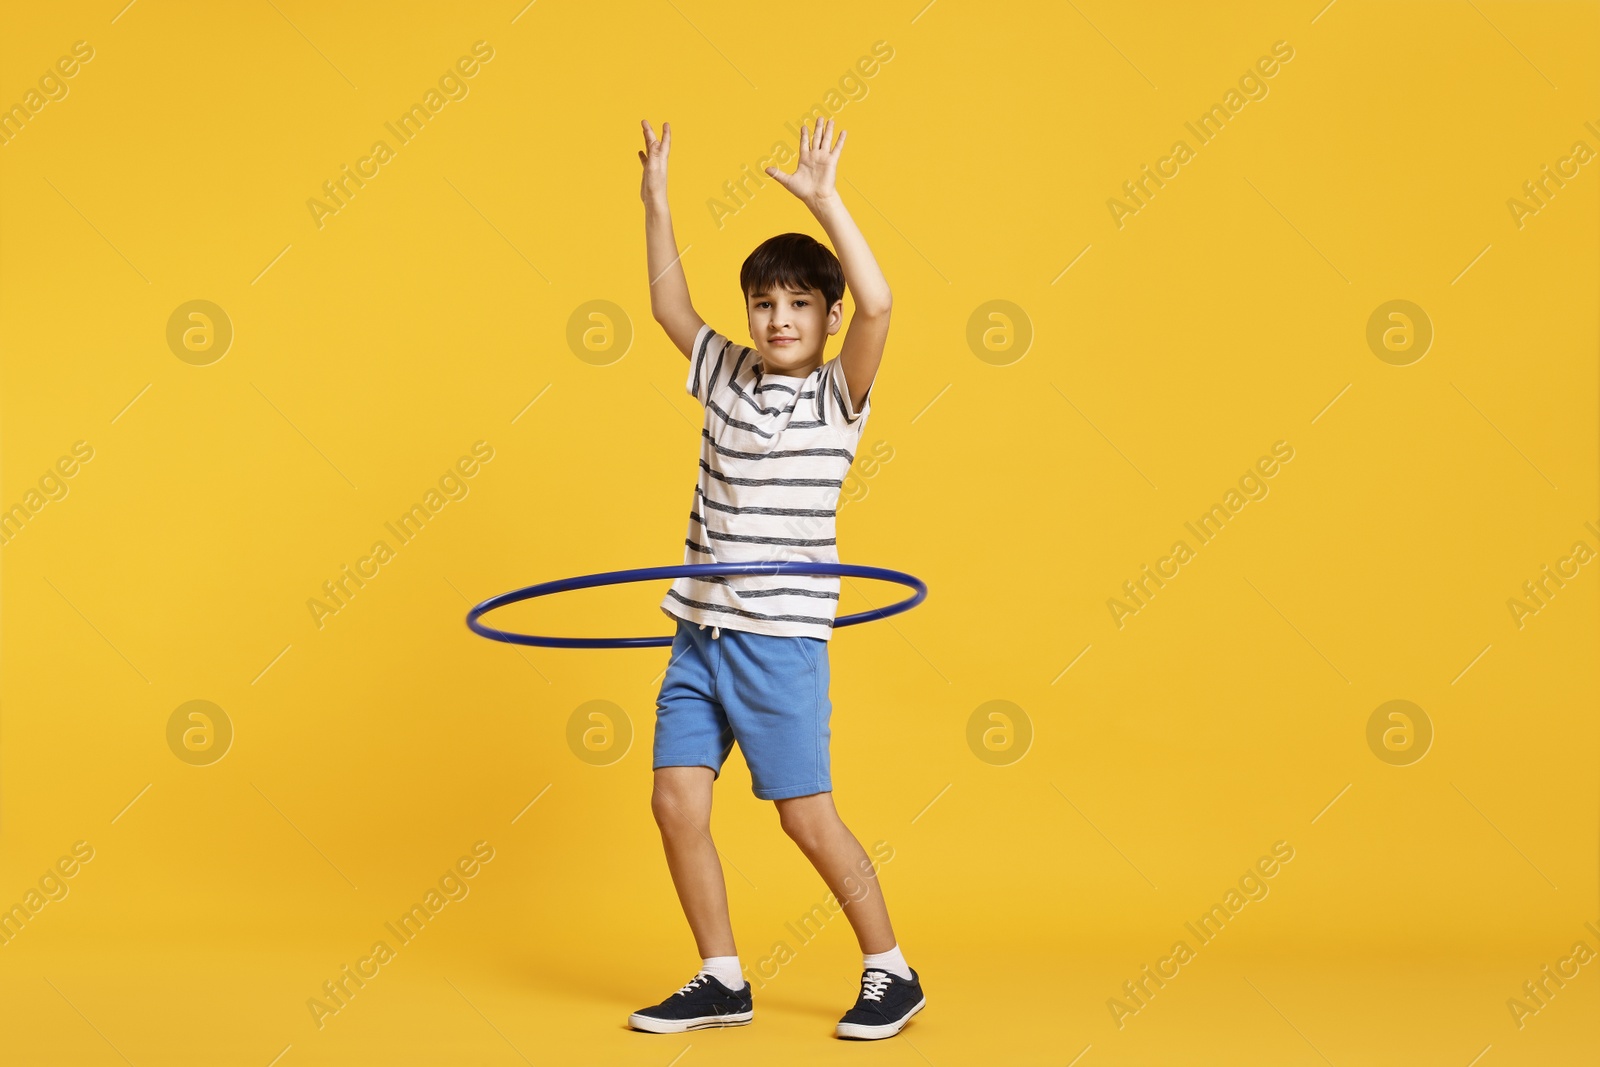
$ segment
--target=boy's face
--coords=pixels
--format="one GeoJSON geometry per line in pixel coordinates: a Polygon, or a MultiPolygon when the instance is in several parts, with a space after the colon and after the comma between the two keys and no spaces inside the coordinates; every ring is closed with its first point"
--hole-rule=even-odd
{"type": "Polygon", "coordinates": [[[747,294],[747,311],[751,336],[767,373],[786,376],[804,377],[823,363],[823,349],[827,337],[838,332],[842,319],[842,299],[829,308],[824,307],[822,293],[815,289],[804,291],[775,287],[769,291],[747,294]]]}

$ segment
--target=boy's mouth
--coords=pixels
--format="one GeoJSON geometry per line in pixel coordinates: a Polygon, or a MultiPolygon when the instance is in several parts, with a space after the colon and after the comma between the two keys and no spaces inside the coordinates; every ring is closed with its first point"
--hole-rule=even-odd
{"type": "Polygon", "coordinates": [[[769,344],[777,347],[781,347],[796,343],[800,340],[796,337],[786,336],[769,337],[769,344]]]}

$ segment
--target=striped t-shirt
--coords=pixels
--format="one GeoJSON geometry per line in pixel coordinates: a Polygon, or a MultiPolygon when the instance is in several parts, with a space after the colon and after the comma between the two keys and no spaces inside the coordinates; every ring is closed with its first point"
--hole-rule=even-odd
{"type": "MultiPolygon", "coordinates": [[[[836,505],[870,411],[870,399],[855,412],[841,363],[836,356],[803,378],[764,373],[759,354],[702,325],[690,356],[686,388],[705,408],[698,479],[692,499],[685,553],[685,563],[799,561],[838,563],[835,534],[836,505]]],[[[770,635],[830,639],[837,612],[840,578],[781,574],[676,579],[660,606],[669,616],[716,627],[770,635]]]]}

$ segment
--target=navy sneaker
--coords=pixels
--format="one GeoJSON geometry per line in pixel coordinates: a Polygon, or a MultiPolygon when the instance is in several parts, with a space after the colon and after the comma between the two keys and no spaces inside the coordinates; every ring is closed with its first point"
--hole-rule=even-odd
{"type": "Polygon", "coordinates": [[[629,1025],[635,1029],[655,1033],[676,1033],[696,1029],[750,1024],[753,1017],[753,1000],[751,986],[747,981],[742,989],[732,991],[713,975],[703,972],[698,974],[679,990],[658,1005],[641,1009],[630,1016],[629,1025]]]}
{"type": "Polygon", "coordinates": [[[870,1040],[890,1037],[900,1032],[914,1015],[925,1006],[926,1000],[916,971],[911,969],[912,976],[908,981],[883,970],[866,970],[862,976],[862,988],[855,1006],[846,1013],[837,1024],[836,1033],[838,1037],[870,1040]]]}

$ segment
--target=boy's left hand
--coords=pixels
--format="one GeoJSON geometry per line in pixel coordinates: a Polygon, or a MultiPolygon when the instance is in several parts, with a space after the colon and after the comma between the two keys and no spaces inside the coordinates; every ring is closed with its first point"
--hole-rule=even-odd
{"type": "Polygon", "coordinates": [[[836,143],[829,147],[834,127],[834,121],[830,118],[813,131],[802,125],[797,170],[790,176],[773,167],[766,167],[765,171],[809,207],[835,196],[835,178],[838,159],[848,132],[841,131],[836,143]]]}

